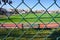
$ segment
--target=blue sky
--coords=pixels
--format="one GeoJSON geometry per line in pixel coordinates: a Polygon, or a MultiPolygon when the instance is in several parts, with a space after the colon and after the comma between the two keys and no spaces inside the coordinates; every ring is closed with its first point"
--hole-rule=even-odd
{"type": "MultiPolygon", "coordinates": [[[[55,1],[53,0],[41,0],[41,2],[40,0],[41,4],[45,5],[43,6],[47,8],[55,1]]],[[[25,3],[31,8],[39,1],[37,0],[24,0],[25,3]]],[[[13,4],[12,2],[12,6],[16,7],[15,8],[23,1],[19,0],[12,0],[13,4]]],[[[39,3],[37,6],[32,9],[34,10],[45,10],[39,3]]],[[[28,7],[26,7],[22,2],[21,6],[18,7],[18,9],[28,9],[28,7]]],[[[55,4],[48,10],[55,10],[59,9],[55,4]]],[[[8,9],[13,7],[11,7],[11,6],[7,4],[8,5],[6,5],[2,7],[8,9]]],[[[60,0],[57,0],[57,3],[60,7],[60,0]]],[[[1,5],[0,4],[0,6],[1,6],[1,5]]]]}

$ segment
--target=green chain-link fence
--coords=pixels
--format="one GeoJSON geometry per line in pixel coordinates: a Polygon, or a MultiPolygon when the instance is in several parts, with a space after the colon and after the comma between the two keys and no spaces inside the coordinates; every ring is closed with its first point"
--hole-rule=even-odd
{"type": "MultiPolygon", "coordinates": [[[[1,0],[1,2],[0,2],[0,40],[59,40],[60,39],[60,28],[59,27],[60,27],[60,11],[56,9],[56,10],[53,10],[51,11],[49,10],[52,6],[55,7],[55,6],[60,9],[60,7],[57,2],[60,2],[58,0],[51,0],[51,1],[53,1],[52,3],[51,2],[49,6],[48,5],[45,5],[45,6],[43,5],[45,3],[41,2],[41,0],[36,0],[36,2],[32,0],[29,0],[29,1],[28,0],[21,0],[19,1],[19,0],[16,0],[14,1],[14,0],[9,0],[7,1],[7,0],[5,0],[5,3],[4,0],[3,1],[1,0]],[[39,7],[44,8],[42,10],[35,10],[35,7],[39,9],[39,7]],[[10,9],[9,10],[6,10],[10,6],[10,9]],[[30,7],[28,3],[32,4],[30,7]],[[25,8],[29,8],[26,11],[25,8]],[[17,3],[14,2],[17,1],[17,3]],[[32,2],[29,2],[29,1],[32,1],[32,2]],[[35,4],[32,3],[35,2],[35,4]],[[45,6],[48,6],[47,8],[45,6]],[[28,3],[26,1],[28,1],[28,3]],[[12,4],[14,4],[13,6],[12,4]],[[6,6],[9,5],[9,6],[6,6]],[[18,5],[16,6],[16,5],[18,5]],[[54,6],[54,5],[56,5],[54,6]],[[5,7],[7,7],[5,8],[5,7]],[[20,8],[20,7],[22,7],[20,8]],[[26,7],[24,8],[24,7],[26,7]],[[15,3],[15,4],[14,3],[15,3]],[[10,10],[11,10],[11,11],[10,10]],[[57,11],[56,10],[57,10],[57,11]]],[[[47,0],[47,4],[49,3],[48,1],[50,0],[47,0]]],[[[44,1],[45,1],[45,0],[44,1]]]]}

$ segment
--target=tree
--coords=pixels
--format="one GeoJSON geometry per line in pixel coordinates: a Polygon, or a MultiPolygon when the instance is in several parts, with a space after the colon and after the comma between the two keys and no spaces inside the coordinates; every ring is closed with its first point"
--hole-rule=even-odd
{"type": "Polygon", "coordinates": [[[0,15],[3,15],[1,16],[6,15],[8,18],[11,14],[11,12],[9,12],[5,9],[4,8],[0,8],[0,15]]]}
{"type": "Polygon", "coordinates": [[[12,4],[12,1],[10,0],[0,0],[0,4],[3,2],[6,6],[6,3],[12,4]]]}

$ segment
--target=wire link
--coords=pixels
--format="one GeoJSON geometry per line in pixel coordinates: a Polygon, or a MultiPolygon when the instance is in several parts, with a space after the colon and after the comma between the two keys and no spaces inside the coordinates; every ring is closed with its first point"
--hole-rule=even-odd
{"type": "MultiPolygon", "coordinates": [[[[49,36],[51,36],[55,31],[58,30],[58,28],[60,28],[60,23],[57,21],[60,17],[59,15],[60,15],[60,13],[57,12],[56,15],[54,16],[49,13],[49,11],[48,11],[51,7],[54,6],[54,3],[60,9],[60,6],[57,4],[57,0],[53,0],[54,2],[47,8],[41,3],[41,0],[37,0],[38,2],[32,6],[32,8],[28,6],[28,4],[25,3],[25,0],[21,0],[22,2],[17,5],[17,7],[14,7],[13,5],[8,3],[8,5],[14,9],[14,12],[18,13],[16,15],[18,14],[19,15],[19,18],[11,18],[11,17],[14,13],[12,13],[12,15],[10,15],[9,17],[7,15],[5,15],[7,18],[6,20],[9,20],[11,23],[13,23],[16,27],[8,32],[8,34],[2,40],[6,40],[12,32],[13,30],[15,30],[15,28],[21,29],[19,28],[18,24],[22,24],[21,28],[22,27],[22,29],[23,31],[22,31],[22,34],[19,35],[19,37],[17,37],[15,40],[18,40],[22,38],[24,38],[26,33],[28,32],[26,30],[24,30],[25,29],[25,26],[28,26],[29,28],[27,30],[30,30],[31,27],[33,29],[35,30],[36,28],[33,27],[33,25],[35,25],[37,23],[38,27],[37,27],[37,31],[36,34],[29,38],[29,40],[34,40],[34,38],[36,38],[40,33],[43,32],[45,28],[49,27],[47,25],[51,24],[52,25],[52,23],[56,23],[58,25],[58,28],[52,30],[51,29],[49,35],[46,35],[43,40],[47,40],[49,38],[49,36]],[[23,13],[21,14],[18,12],[18,8],[21,7],[22,4],[24,4],[24,6],[25,6],[30,10],[29,12],[25,13],[25,15],[23,13]],[[44,12],[40,16],[39,13],[37,13],[32,10],[39,4],[44,9],[44,12]],[[43,20],[46,20],[50,18],[50,21],[46,23],[46,22],[43,21],[43,20]],[[45,14],[48,14],[50,17],[43,17],[45,14]],[[18,19],[21,20],[17,23],[15,21],[11,19],[14,19],[18,21],[18,19]],[[36,17],[31,17],[31,18],[28,17],[27,16],[31,16],[32,15],[36,17]],[[42,26],[45,26],[43,28],[40,28],[42,23],[42,26]],[[33,22],[29,22],[29,20],[32,20],[33,22]],[[56,18],[58,19],[56,20],[56,18]],[[43,20],[40,19],[43,19],[43,20]],[[34,21],[34,20],[36,20],[34,21]],[[39,29],[41,29],[39,30],[39,29]],[[38,14],[38,15],[37,15],[38,14]],[[38,16],[39,15],[39,16],[38,16]],[[33,19],[33,20],[32,19],[33,19]],[[53,22],[54,21],[54,22],[53,22]],[[37,22],[38,22],[38,23],[37,22]]],[[[6,22],[3,22],[1,23],[1,21],[0,21],[0,25],[2,26],[0,27],[1,28],[1,27],[4,27],[5,28],[5,27],[4,25],[6,22]]],[[[0,8],[3,8],[5,6],[5,4],[1,5],[0,8]]],[[[60,36],[55,39],[58,40],[60,38],[60,36]]],[[[23,11],[27,12],[23,9],[23,11]]],[[[0,20],[3,20],[0,18],[0,20]]],[[[41,38],[40,36],[39,38],[41,38]]],[[[33,33],[31,34],[32,35],[33,33]]],[[[16,16],[16,17],[18,17],[16,16]]],[[[27,38],[28,38],[29,36],[27,38]]],[[[32,0],[31,0],[32,1],[32,0]]],[[[45,0],[44,0],[45,1],[45,0]]],[[[47,0],[48,1],[48,0],[47,0]]],[[[7,4],[6,4],[7,5],[7,4]]],[[[5,20],[5,19],[4,19],[5,20]]],[[[37,40],[38,40],[38,39],[37,40]]]]}

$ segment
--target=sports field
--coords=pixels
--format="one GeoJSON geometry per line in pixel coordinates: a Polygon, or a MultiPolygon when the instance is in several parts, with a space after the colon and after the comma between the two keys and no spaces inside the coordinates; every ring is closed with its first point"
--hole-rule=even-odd
{"type": "Polygon", "coordinates": [[[44,22],[45,23],[53,22],[57,21],[59,24],[60,20],[60,14],[56,13],[50,13],[52,14],[44,13],[46,14],[36,13],[37,14],[31,13],[27,13],[23,14],[19,14],[11,15],[8,20],[7,17],[1,18],[0,19],[0,24],[1,22],[5,23],[3,22],[8,23],[14,22],[17,23],[21,22],[19,23],[25,23],[29,22],[30,23],[35,23],[33,22],[38,23],[44,22]]]}
{"type": "MultiPolygon", "coordinates": [[[[55,35],[50,35],[55,29],[51,29],[51,30],[38,30],[38,29],[30,29],[30,28],[29,29],[23,29],[23,32],[22,29],[14,29],[14,30],[13,29],[0,29],[0,38],[1,40],[4,39],[6,37],[6,40],[14,40],[17,39],[17,38],[21,40],[29,40],[29,39],[33,38],[33,40],[44,40],[44,38],[48,36],[49,38],[47,38],[47,40],[55,40],[55,37],[59,37],[54,33],[55,35]],[[39,32],[36,37],[34,37],[38,31],[39,32]],[[11,30],[13,30],[10,34],[9,33],[11,30]],[[24,31],[27,31],[24,33],[24,31]],[[9,34],[8,37],[7,34],[9,34]],[[50,36],[48,36],[49,34],[50,36]],[[52,36],[52,38],[50,36],[52,36]],[[23,36],[20,36],[23,35],[23,36]],[[20,38],[20,37],[22,37],[20,38]],[[23,34],[24,33],[24,34],[23,34]],[[6,36],[7,36],[7,37],[6,36]],[[34,38],[33,37],[34,37],[34,38]],[[53,38],[54,37],[54,38],[53,38]]],[[[12,26],[11,23],[15,22],[15,23],[23,23],[24,24],[24,23],[28,23],[29,22],[29,23],[34,23],[35,22],[35,23],[42,23],[42,20],[44,23],[48,23],[48,22],[55,22],[56,20],[58,23],[60,22],[60,14],[57,14],[57,13],[52,13],[50,15],[46,13],[42,15],[41,13],[36,13],[36,14],[30,13],[28,15],[27,14],[21,14],[20,16],[19,14],[11,15],[7,20],[6,16],[3,17],[3,18],[0,18],[0,23],[8,23],[9,24],[10,23],[10,26],[12,26]],[[51,16],[50,15],[51,15],[51,16]]],[[[58,29],[56,30],[57,32],[56,32],[57,34],[60,35],[58,34],[58,31],[57,31],[58,29]]],[[[51,24],[52,26],[53,24],[51,24]]],[[[13,25],[14,27],[15,25],[13,25]]],[[[7,26],[8,27],[9,25],[7,26]]],[[[55,24],[54,24],[55,25],[55,24]]],[[[41,25],[40,25],[41,26],[41,25]]],[[[60,29],[59,29],[60,30],[60,29]]]]}

